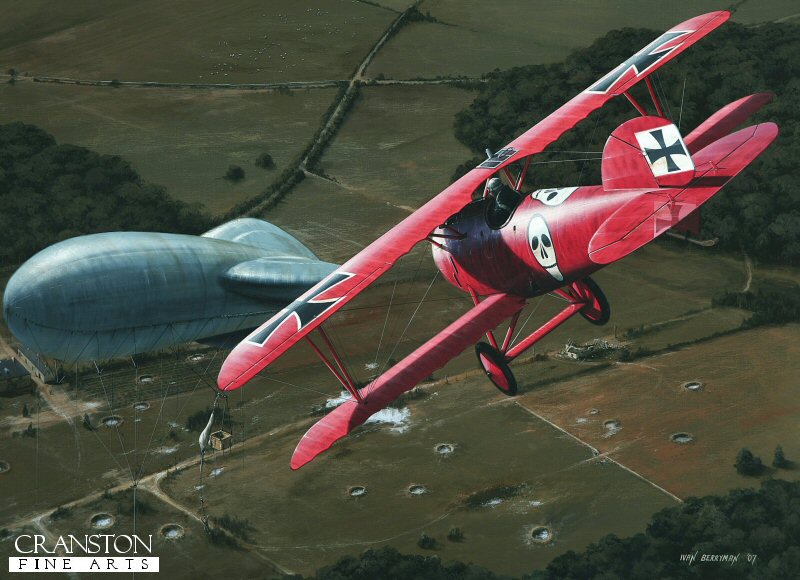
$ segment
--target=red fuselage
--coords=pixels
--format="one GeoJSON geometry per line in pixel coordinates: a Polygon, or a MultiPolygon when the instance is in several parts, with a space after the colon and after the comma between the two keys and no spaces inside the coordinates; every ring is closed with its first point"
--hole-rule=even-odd
{"type": "Polygon", "coordinates": [[[467,292],[472,290],[479,295],[507,293],[525,297],[537,296],[585,277],[604,266],[592,261],[589,256],[589,242],[600,227],[612,214],[633,197],[641,194],[641,190],[606,192],[600,185],[541,190],[526,194],[504,227],[493,229],[487,224],[486,211],[492,200],[486,198],[475,201],[447,220],[446,228],[438,228],[433,239],[443,247],[432,245],[433,256],[437,266],[449,282],[467,292]]]}

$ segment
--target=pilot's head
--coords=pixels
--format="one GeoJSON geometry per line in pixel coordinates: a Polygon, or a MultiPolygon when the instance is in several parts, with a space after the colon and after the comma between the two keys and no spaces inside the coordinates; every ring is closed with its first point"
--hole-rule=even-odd
{"type": "Polygon", "coordinates": [[[487,190],[490,195],[495,196],[501,191],[502,187],[502,180],[496,177],[492,177],[494,178],[489,179],[487,185],[487,190]]]}

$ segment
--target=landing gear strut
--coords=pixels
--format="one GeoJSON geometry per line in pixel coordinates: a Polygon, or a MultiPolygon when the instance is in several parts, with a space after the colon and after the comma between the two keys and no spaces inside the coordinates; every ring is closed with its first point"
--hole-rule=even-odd
{"type": "MultiPolygon", "coordinates": [[[[554,291],[568,302],[568,306],[534,332],[513,346],[509,343],[519,315],[519,311],[512,319],[502,347],[498,348],[496,340],[491,332],[487,333],[490,344],[482,342],[476,345],[475,350],[480,365],[490,380],[500,391],[509,396],[517,394],[517,382],[508,364],[574,315],[579,314],[592,324],[600,326],[608,322],[611,312],[608,301],[599,286],[591,278],[587,277],[568,286],[554,291]]],[[[478,297],[473,294],[473,298],[477,304],[478,297]]]]}
{"type": "Polygon", "coordinates": [[[611,310],[607,298],[601,289],[593,279],[587,277],[582,280],[574,283],[566,290],[556,291],[571,301],[583,302],[585,305],[579,312],[586,320],[592,324],[600,326],[604,325],[610,320],[611,310]]]}

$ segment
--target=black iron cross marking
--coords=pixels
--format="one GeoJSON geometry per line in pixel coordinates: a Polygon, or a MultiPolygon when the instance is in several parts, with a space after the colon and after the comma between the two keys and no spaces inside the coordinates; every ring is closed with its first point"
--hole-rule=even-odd
{"type": "Polygon", "coordinates": [[[270,324],[254,335],[248,338],[248,342],[262,346],[267,342],[270,337],[289,317],[296,316],[298,331],[335,305],[342,298],[343,294],[335,298],[316,301],[315,299],[340,283],[352,278],[355,274],[344,272],[335,272],[317,288],[313,295],[295,300],[270,324]]]}
{"type": "Polygon", "coordinates": [[[507,147],[500,150],[495,153],[488,159],[477,166],[480,168],[488,168],[492,169],[497,167],[517,153],[518,149],[511,147],[507,147]]]}
{"type": "Polygon", "coordinates": [[[679,44],[667,49],[662,49],[662,47],[679,37],[688,34],[693,31],[673,31],[665,33],[613,70],[586,91],[592,93],[607,93],[629,70],[633,69],[637,76],[643,73],[665,58],[683,43],[679,44]]]}
{"type": "Polygon", "coordinates": [[[655,149],[644,148],[644,152],[647,157],[650,164],[653,165],[662,158],[666,158],[668,172],[674,172],[680,169],[678,165],[672,159],[672,155],[686,155],[686,152],[679,139],[669,146],[666,145],[662,128],[649,133],[655,139],[658,144],[659,148],[655,149]]]}

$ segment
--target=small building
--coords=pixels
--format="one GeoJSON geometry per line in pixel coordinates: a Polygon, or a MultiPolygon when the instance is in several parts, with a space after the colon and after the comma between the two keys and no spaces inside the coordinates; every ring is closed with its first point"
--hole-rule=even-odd
{"type": "Polygon", "coordinates": [[[595,339],[591,341],[580,345],[574,344],[571,340],[567,343],[560,353],[563,358],[574,360],[585,360],[607,356],[612,352],[619,349],[620,345],[601,339],[595,339]]]}
{"type": "Polygon", "coordinates": [[[222,451],[229,450],[232,446],[233,441],[231,433],[222,430],[218,430],[210,434],[210,439],[211,445],[215,450],[222,451]]]}
{"type": "Polygon", "coordinates": [[[46,363],[39,354],[25,346],[23,346],[18,349],[19,362],[27,369],[31,376],[38,379],[42,382],[48,384],[52,384],[57,382],[56,374],[46,363]]]}

